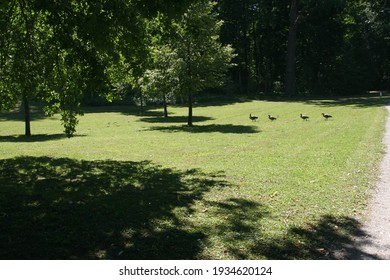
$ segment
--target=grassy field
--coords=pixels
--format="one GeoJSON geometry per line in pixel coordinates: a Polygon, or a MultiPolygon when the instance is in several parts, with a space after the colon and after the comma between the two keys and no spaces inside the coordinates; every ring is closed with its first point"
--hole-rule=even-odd
{"type": "Polygon", "coordinates": [[[171,107],[169,119],[162,118],[162,109],[150,109],[141,117],[136,108],[122,107],[85,108],[85,115],[81,117],[76,136],[69,139],[63,136],[61,124],[57,117],[46,118],[38,112],[33,113],[32,138],[21,136],[24,126],[19,113],[0,113],[0,259],[332,259],[334,247],[347,249],[354,235],[363,234],[356,219],[366,207],[370,191],[376,178],[383,149],[381,141],[386,115],[383,105],[389,102],[389,98],[364,98],[284,102],[249,100],[237,100],[233,102],[200,104],[195,109],[195,127],[185,127],[186,107],[171,107]],[[249,112],[259,117],[257,122],[249,121],[249,112]],[[321,112],[332,114],[333,118],[325,121],[321,112]],[[299,117],[300,112],[311,118],[306,122],[299,117]],[[279,117],[275,122],[267,119],[268,114],[279,117]]]}

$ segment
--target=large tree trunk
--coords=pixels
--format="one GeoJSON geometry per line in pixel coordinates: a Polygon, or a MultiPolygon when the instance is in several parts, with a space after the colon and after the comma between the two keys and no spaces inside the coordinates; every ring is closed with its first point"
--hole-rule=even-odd
{"type": "Polygon", "coordinates": [[[193,101],[192,93],[189,93],[188,96],[188,122],[188,126],[193,126],[193,107],[192,109],[193,103],[192,105],[193,101]]]}
{"type": "Polygon", "coordinates": [[[31,136],[31,129],[30,122],[31,120],[30,115],[30,111],[29,102],[27,97],[24,93],[23,95],[23,105],[24,109],[25,125],[25,136],[31,136]]]}
{"type": "Polygon", "coordinates": [[[286,95],[290,96],[295,95],[296,91],[296,76],[295,78],[296,59],[297,34],[298,10],[298,4],[299,0],[292,0],[290,12],[290,23],[288,40],[287,45],[286,71],[285,83],[285,87],[286,95]]]}

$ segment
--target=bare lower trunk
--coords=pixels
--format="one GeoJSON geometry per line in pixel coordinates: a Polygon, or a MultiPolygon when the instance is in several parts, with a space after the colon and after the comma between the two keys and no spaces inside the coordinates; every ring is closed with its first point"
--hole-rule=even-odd
{"type": "Polygon", "coordinates": [[[163,98],[164,113],[164,117],[167,118],[168,116],[167,103],[165,94],[164,93],[163,98]]]}
{"type": "Polygon", "coordinates": [[[193,112],[192,105],[193,107],[192,93],[189,93],[188,96],[188,122],[188,126],[193,126],[193,112]]]}
{"type": "Polygon", "coordinates": [[[287,45],[286,68],[285,86],[286,94],[290,96],[294,95],[296,91],[296,79],[295,75],[296,59],[297,34],[298,10],[298,4],[299,0],[292,0],[290,14],[290,24],[288,40],[287,45]]]}
{"type": "Polygon", "coordinates": [[[141,116],[144,115],[144,104],[143,95],[141,92],[140,97],[140,110],[141,112],[140,111],[141,116]]]}
{"type": "Polygon", "coordinates": [[[30,122],[31,120],[30,115],[30,111],[29,102],[27,97],[24,93],[23,98],[24,115],[25,121],[25,136],[31,136],[31,129],[30,122]]]}
{"type": "Polygon", "coordinates": [[[238,55],[238,73],[239,85],[239,89],[241,95],[243,92],[243,86],[242,67],[240,55],[238,55]]]}

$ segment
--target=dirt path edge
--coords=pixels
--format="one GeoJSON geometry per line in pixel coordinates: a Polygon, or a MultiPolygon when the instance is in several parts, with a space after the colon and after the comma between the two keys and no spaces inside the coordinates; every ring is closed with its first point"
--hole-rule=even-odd
{"type": "Polygon", "coordinates": [[[370,202],[365,222],[364,220],[363,222],[362,230],[366,235],[356,238],[354,244],[357,254],[350,256],[350,259],[375,259],[390,260],[390,102],[386,107],[388,114],[383,142],[385,146],[385,154],[380,167],[380,176],[370,202]]]}

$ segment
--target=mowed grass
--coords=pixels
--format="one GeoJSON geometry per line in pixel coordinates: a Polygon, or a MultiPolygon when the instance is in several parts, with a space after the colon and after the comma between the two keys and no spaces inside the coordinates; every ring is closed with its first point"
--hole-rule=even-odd
{"type": "Polygon", "coordinates": [[[220,104],[199,104],[195,109],[195,127],[185,126],[187,109],[183,107],[171,107],[169,119],[162,118],[162,109],[150,109],[141,117],[137,108],[123,107],[85,108],[85,115],[81,117],[75,137],[68,139],[62,135],[62,128],[58,117],[46,118],[37,112],[33,116],[31,139],[21,136],[24,126],[19,113],[1,113],[0,118],[0,259],[278,259],[333,259],[335,247],[347,252],[354,236],[364,234],[356,218],[362,214],[378,174],[378,165],[383,155],[382,139],[386,117],[385,105],[389,98],[364,97],[350,99],[278,102],[272,101],[242,100],[220,104]],[[249,112],[259,117],[257,123],[249,120],[249,112]],[[334,115],[330,120],[323,120],[322,112],[334,115]],[[306,121],[299,118],[300,112],[311,117],[306,121]],[[276,121],[268,121],[268,114],[279,117],[276,121]]]}

